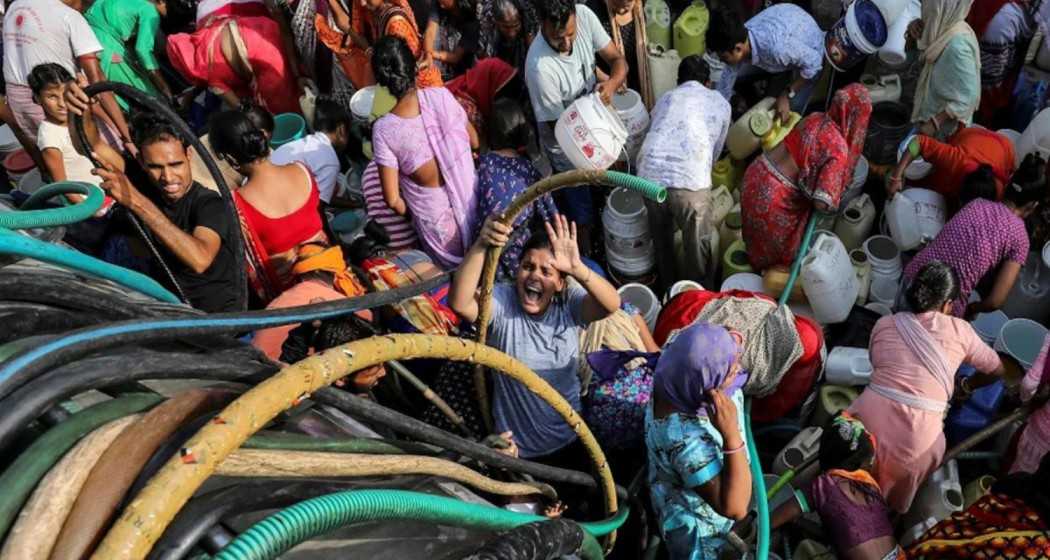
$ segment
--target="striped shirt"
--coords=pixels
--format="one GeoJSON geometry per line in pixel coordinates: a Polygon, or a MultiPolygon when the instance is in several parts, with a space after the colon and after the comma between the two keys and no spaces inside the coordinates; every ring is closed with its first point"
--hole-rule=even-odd
{"type": "Polygon", "coordinates": [[[395,251],[418,248],[419,244],[417,235],[411,222],[408,218],[399,215],[390,208],[385,201],[376,162],[372,162],[366,168],[362,176],[362,191],[365,199],[367,216],[383,227],[391,239],[388,248],[395,251]]]}

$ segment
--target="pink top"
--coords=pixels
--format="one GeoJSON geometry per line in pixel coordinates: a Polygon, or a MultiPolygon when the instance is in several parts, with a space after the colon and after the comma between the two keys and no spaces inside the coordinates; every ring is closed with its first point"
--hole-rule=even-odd
{"type": "MultiPolygon", "coordinates": [[[[945,451],[943,427],[943,413],[905,405],[867,388],[849,408],[877,439],[875,476],[890,507],[900,513],[908,511],[916,492],[926,478],[940,463],[945,451]]],[[[870,356],[873,367],[872,384],[932,401],[947,402],[951,397],[944,385],[915,355],[897,330],[892,315],[879,320],[871,333],[870,356]]],[[[989,373],[1002,365],[998,355],[978,337],[970,324],[963,320],[936,312],[915,315],[921,326],[927,330],[938,345],[951,372],[955,372],[963,361],[972,365],[979,371],[989,373]]]]}
{"type": "MultiPolygon", "coordinates": [[[[1036,360],[1027,372],[1020,385],[1020,394],[1022,401],[1027,402],[1033,398],[1041,386],[1050,383],[1050,378],[1046,374],[1046,361],[1050,344],[1050,335],[1048,335],[1036,360]]],[[[1031,414],[1027,424],[1035,429],[1046,438],[1050,438],[1050,404],[1046,404],[1031,414]]],[[[1050,447],[1050,439],[1043,443],[1050,447]]]]}
{"type": "MultiPolygon", "coordinates": [[[[296,284],[285,291],[267,305],[267,310],[295,307],[309,304],[346,298],[346,296],[320,281],[308,280],[296,284]]],[[[292,330],[299,325],[293,324],[256,331],[251,344],[272,360],[278,360],[282,352],[282,347],[292,330]]],[[[369,309],[356,313],[361,317],[370,321],[372,317],[369,309]]]]}

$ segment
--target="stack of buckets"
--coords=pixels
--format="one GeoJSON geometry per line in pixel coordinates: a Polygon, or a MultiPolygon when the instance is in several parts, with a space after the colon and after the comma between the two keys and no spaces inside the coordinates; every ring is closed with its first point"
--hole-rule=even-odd
{"type": "Polygon", "coordinates": [[[863,245],[863,250],[871,265],[871,282],[869,292],[869,302],[880,304],[892,309],[895,303],[902,273],[902,263],[899,249],[891,237],[876,235],[866,240],[863,245]]]}
{"type": "Polygon", "coordinates": [[[604,238],[607,262],[617,278],[638,278],[648,275],[655,267],[654,248],[646,208],[642,197],[638,192],[623,188],[616,188],[609,194],[602,218],[605,233],[604,238]]]}

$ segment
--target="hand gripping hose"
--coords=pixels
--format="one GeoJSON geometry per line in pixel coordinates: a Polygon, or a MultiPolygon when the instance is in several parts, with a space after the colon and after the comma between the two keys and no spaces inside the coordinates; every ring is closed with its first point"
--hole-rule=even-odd
{"type": "Polygon", "coordinates": [[[0,254],[9,254],[31,258],[93,275],[108,280],[137,291],[164,302],[173,303],[181,303],[178,298],[151,278],[136,272],[98,260],[78,251],[42,241],[0,228],[0,254]]]}
{"type": "Polygon", "coordinates": [[[602,483],[605,513],[612,515],[618,510],[616,490],[610,468],[602,451],[590,430],[569,403],[545,381],[517,360],[498,351],[471,341],[450,337],[414,334],[403,334],[363,339],[333,348],[285,368],[246,393],[229,406],[185,444],[183,456],[170,459],[124,511],[93,556],[96,560],[142,559],[177,512],[229,454],[279,413],[296,405],[316,391],[355,371],[392,360],[428,357],[479,363],[508,375],[542,398],[564,418],[587,448],[602,483]]]}
{"type": "Polygon", "coordinates": [[[127,344],[141,345],[152,342],[177,341],[191,337],[212,336],[220,334],[235,334],[247,331],[343,316],[362,310],[388,305],[421,294],[448,282],[450,275],[446,273],[429,280],[392,290],[368,294],[358,297],[282,309],[213,314],[202,317],[188,317],[124,321],[72,331],[60,337],[21,352],[0,364],[0,399],[23,384],[49,370],[96,352],[127,344]]]}
{"type": "MultiPolygon", "coordinates": [[[[174,126],[183,141],[188,142],[204,163],[214,180],[223,200],[231,224],[240,223],[233,195],[213,157],[189,127],[170,107],[146,93],[128,85],[109,81],[90,85],[83,91],[90,97],[106,92],[112,92],[145,108],[162,116],[174,126]]],[[[238,309],[247,309],[248,299],[247,268],[245,260],[245,241],[240,227],[232,227],[229,236],[222,242],[230,243],[234,259],[232,266],[236,275],[236,299],[238,309]]],[[[81,115],[70,113],[69,117],[80,142],[88,153],[87,158],[92,159],[81,115]]],[[[131,220],[162,265],[171,277],[171,273],[136,218],[129,214],[131,220]]]]}
{"type": "Polygon", "coordinates": [[[12,212],[0,212],[0,227],[13,230],[60,226],[79,222],[90,218],[101,208],[104,201],[104,195],[100,187],[80,182],[61,182],[48,185],[33,193],[23,205],[21,210],[12,212]],[[37,210],[33,209],[39,204],[55,196],[65,194],[79,194],[88,196],[85,200],[71,206],[37,210]]]}
{"type": "MultiPolygon", "coordinates": [[[[624,173],[614,171],[592,170],[576,170],[554,175],[537,182],[513,199],[501,215],[501,222],[512,227],[519,214],[540,197],[561,189],[581,185],[604,185],[627,188],[638,192],[648,199],[661,203],[666,200],[667,192],[665,188],[653,182],[624,173]]],[[[491,319],[492,307],[492,296],[497,266],[504,248],[492,247],[487,251],[480,284],[479,310],[477,322],[479,343],[485,345],[487,338],[487,329],[491,319]]],[[[491,430],[492,422],[487,386],[483,368],[477,366],[474,376],[475,389],[480,411],[486,428],[491,430]]]]}
{"type": "Polygon", "coordinates": [[[0,477],[0,488],[4,489],[0,502],[0,538],[5,535],[28,497],[39,481],[56,462],[83,437],[102,425],[118,418],[145,410],[161,402],[163,397],[153,394],[135,394],[99,403],[73,415],[70,419],[53,428],[40,437],[16,459],[0,477]]]}
{"type": "MultiPolygon", "coordinates": [[[[215,556],[213,560],[264,560],[273,558],[300,543],[343,526],[355,523],[394,520],[412,520],[451,526],[488,530],[507,530],[526,523],[546,520],[542,517],[509,511],[500,508],[469,503],[446,497],[399,490],[364,490],[341,492],[304,501],[276,513],[249,528],[215,556]]],[[[612,519],[579,525],[592,536],[603,536],[613,533],[626,519],[629,508],[625,508],[612,519]]]]}
{"type": "Polygon", "coordinates": [[[557,493],[549,485],[541,483],[512,483],[497,481],[482,475],[467,467],[445,459],[412,455],[377,455],[275,450],[236,450],[226,457],[216,470],[217,476],[281,478],[338,478],[413,475],[428,475],[456,481],[490,494],[505,496],[533,496],[540,494],[553,501],[557,499],[557,493]]]}

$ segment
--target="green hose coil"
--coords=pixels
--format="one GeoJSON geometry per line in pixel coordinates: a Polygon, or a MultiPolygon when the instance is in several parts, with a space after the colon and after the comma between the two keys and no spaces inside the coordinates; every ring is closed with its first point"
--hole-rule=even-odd
{"type": "Polygon", "coordinates": [[[748,398],[745,405],[745,431],[750,461],[750,466],[753,482],[753,493],[758,509],[758,520],[756,560],[768,560],[770,544],[770,526],[769,505],[766,495],[766,489],[761,464],[751,426],[751,413],[752,399],[748,398]]]}
{"type": "Polygon", "coordinates": [[[0,539],[7,533],[22,507],[41,479],[59,459],[82,438],[98,427],[113,420],[151,408],[163,400],[160,395],[139,393],[102,402],[75,414],[65,421],[57,425],[35,440],[6,470],[0,478],[0,487],[3,491],[0,501],[0,539]]]}
{"type": "Polygon", "coordinates": [[[23,210],[4,212],[0,213],[0,227],[8,229],[29,229],[67,225],[85,220],[93,216],[102,206],[105,198],[102,189],[94,185],[81,182],[60,182],[48,185],[33,193],[22,206],[23,210]],[[53,197],[65,194],[79,194],[88,196],[85,200],[73,205],[61,207],[36,210],[34,208],[53,197]]]}
{"type": "Polygon", "coordinates": [[[136,272],[104,262],[77,251],[38,240],[34,238],[18,234],[6,229],[0,228],[0,254],[10,254],[31,258],[106,279],[164,302],[177,304],[182,303],[178,298],[151,278],[136,272]]]}
{"type": "MultiPolygon", "coordinates": [[[[486,530],[505,530],[526,523],[546,520],[544,517],[513,512],[499,508],[468,503],[451,498],[401,490],[356,490],[335,493],[303,501],[282,510],[260,521],[241,534],[215,556],[215,560],[258,560],[271,559],[305,541],[349,524],[390,520],[412,520],[444,525],[486,530]]],[[[626,520],[629,508],[624,507],[611,519],[579,525],[593,537],[604,536],[619,528],[626,520]]],[[[598,558],[602,558],[600,548],[595,541],[592,546],[597,548],[598,558]]]]}
{"type": "Polygon", "coordinates": [[[665,202],[667,195],[667,190],[662,186],[654,182],[622,172],[612,171],[605,171],[606,177],[611,184],[637,191],[646,198],[659,203],[665,202]]]}
{"type": "Polygon", "coordinates": [[[586,531],[583,531],[583,540],[579,550],[577,553],[582,560],[602,560],[605,556],[601,546],[593,535],[586,531]]]}

